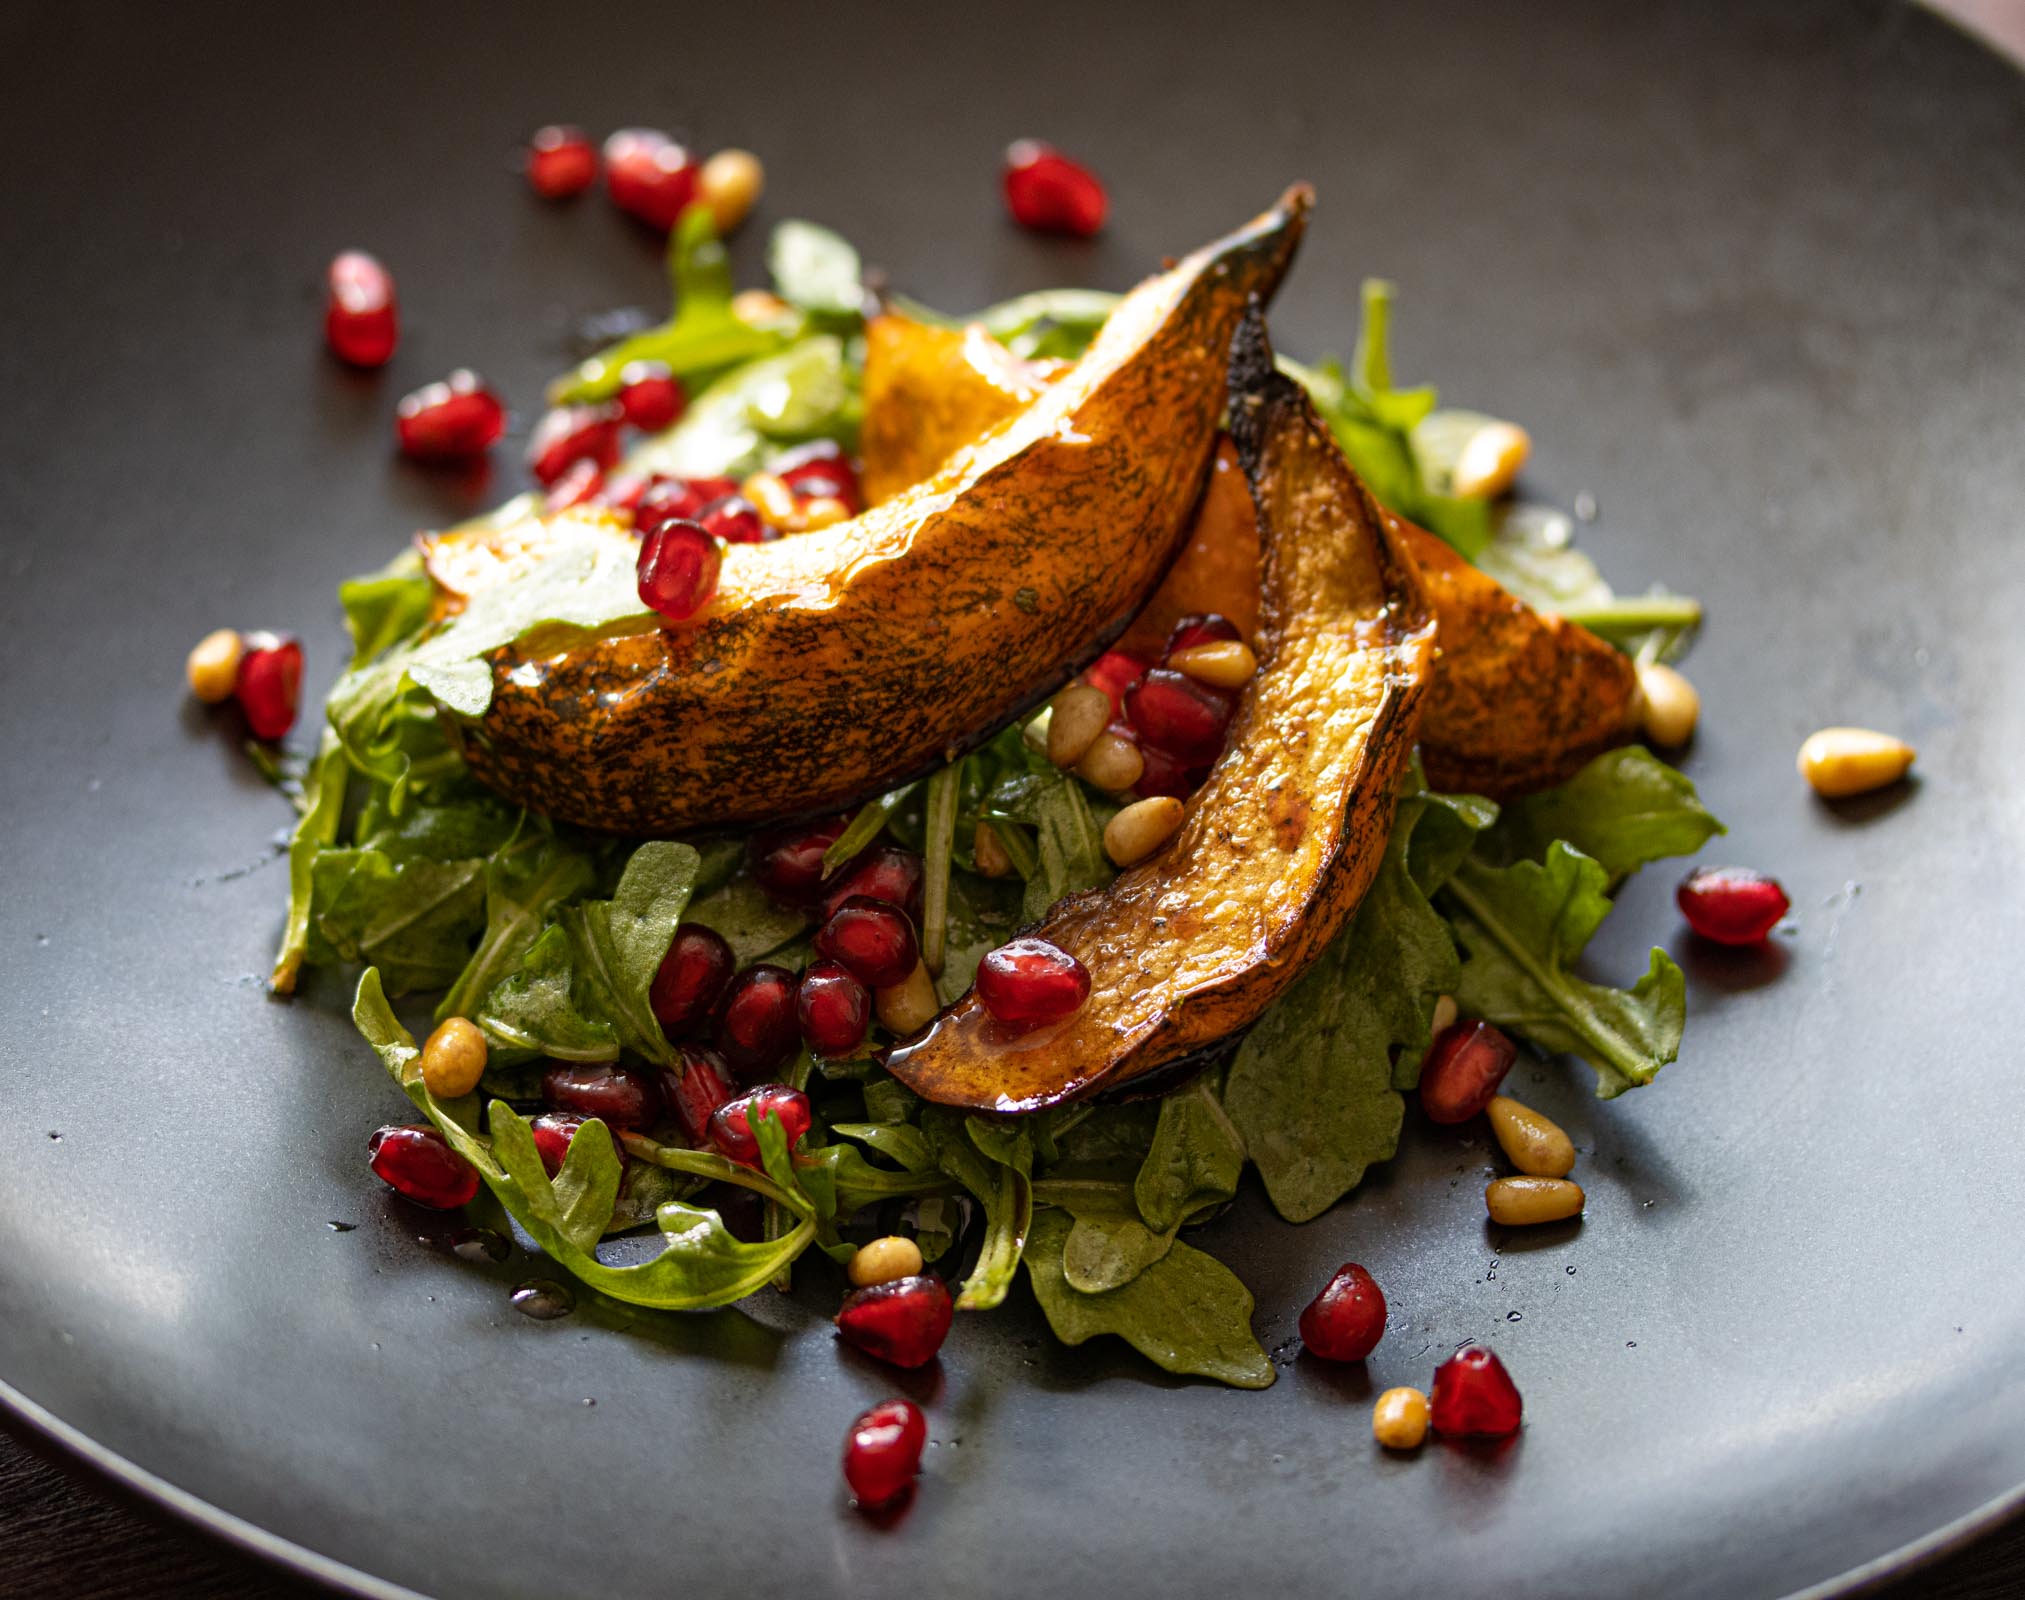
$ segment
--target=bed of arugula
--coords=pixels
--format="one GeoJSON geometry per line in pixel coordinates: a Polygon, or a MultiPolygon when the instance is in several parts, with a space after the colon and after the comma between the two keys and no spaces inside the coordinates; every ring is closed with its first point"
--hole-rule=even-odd
{"type": "MultiPolygon", "coordinates": [[[[1587,1061],[1605,1097],[1647,1082],[1677,1053],[1685,1017],[1682,974],[1659,949],[1628,989],[1585,976],[1583,958],[1621,880],[1650,861],[1693,853],[1720,828],[1683,776],[1636,746],[1602,755],[1564,787],[1506,806],[1405,784],[1381,871],[1345,933],[1221,1063],[1156,1101],[1071,1106],[1015,1119],[966,1116],[921,1102],[865,1054],[838,1062],[802,1056],[782,1075],[811,1094],[816,1125],[791,1154],[775,1120],[760,1119],[761,1171],[688,1146],[669,1128],[620,1135],[588,1122],[551,1180],[526,1125],[547,1060],[681,1063],[648,1005],[648,988],[679,924],[703,923],[724,935],[741,967],[762,958],[795,969],[809,956],[809,918],[771,902],[747,874],[741,837],[626,843],[559,827],[508,806],[468,777],[438,718],[443,707],[475,715],[490,694],[483,653],[538,628],[610,633],[644,625],[631,579],[589,550],[502,586],[448,624],[429,625],[430,583],[411,555],[341,591],[355,654],[295,795],[299,817],[289,852],[290,901],[274,986],[290,990],[302,964],[362,966],[353,1019],[412,1102],[467,1158],[530,1240],[590,1288],[636,1305],[677,1311],[725,1305],[787,1276],[809,1248],[848,1258],[854,1238],[905,1228],[971,1311],[999,1305],[1022,1268],[1051,1327],[1069,1345],[1113,1333],[1168,1371],[1262,1388],[1274,1371],[1249,1328],[1253,1299],[1236,1275],[1188,1236],[1232,1201],[1249,1166],[1280,1215],[1297,1224],[1321,1214],[1394,1153],[1439,996],[1551,1052],[1587,1061]],[[418,1046],[391,1002],[432,994],[435,1016],[467,1015],[489,1034],[491,1061],[479,1093],[444,1104],[421,1083],[418,1046]],[[740,1238],[706,1202],[723,1184],[757,1192],[764,1224],[740,1238]]],[[[854,437],[861,288],[857,255],[836,235],[802,222],[777,229],[769,260],[787,311],[759,326],[732,316],[729,267],[695,214],[670,242],[676,313],[557,380],[555,400],[609,395],[629,359],[665,360],[697,396],[680,423],[637,448],[629,466],[697,475],[744,472],[806,439],[854,437]]],[[[864,805],[826,859],[833,871],[885,836],[924,854],[923,937],[945,1001],[966,989],[980,957],[1065,895],[1110,879],[1100,836],[1112,802],[1048,764],[1016,725],[951,767],[864,805]],[[1006,841],[1017,875],[995,880],[976,874],[967,845],[982,818],[1006,841]]],[[[1434,392],[1393,388],[1386,351],[1387,290],[1372,285],[1352,367],[1297,368],[1373,487],[1520,590],[1652,654],[1676,648],[1695,611],[1675,596],[1617,599],[1565,538],[1443,493],[1434,392]]],[[[980,316],[1020,353],[1074,356],[1101,322],[1113,297],[1069,289],[1029,295],[980,316]]],[[[527,496],[490,516],[531,515],[527,496]]]]}

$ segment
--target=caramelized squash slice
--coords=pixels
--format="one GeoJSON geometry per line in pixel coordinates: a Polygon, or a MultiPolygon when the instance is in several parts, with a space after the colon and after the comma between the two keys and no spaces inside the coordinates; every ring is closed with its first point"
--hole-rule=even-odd
{"type": "Polygon", "coordinates": [[[1099,890],[1065,899],[1033,931],[1081,960],[1092,976],[1089,1002],[1067,1021],[1025,1034],[1003,1028],[970,992],[888,1056],[889,1071],[931,1101],[985,1111],[1027,1111],[1121,1085],[1188,1058],[1251,1023],[1296,980],[1350,919],[1380,863],[1432,660],[1435,624],[1419,575],[1301,388],[1274,372],[1260,321],[1250,317],[1234,352],[1232,415],[1262,527],[1260,668],[1242,695],[1225,749],[1165,851],[1099,890]]]}

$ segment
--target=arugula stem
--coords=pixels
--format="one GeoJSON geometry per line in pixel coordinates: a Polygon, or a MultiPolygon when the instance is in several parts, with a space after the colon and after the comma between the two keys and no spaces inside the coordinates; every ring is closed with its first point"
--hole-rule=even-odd
{"type": "Polygon", "coordinates": [[[924,812],[924,871],[921,955],[930,972],[939,974],[944,964],[955,826],[963,771],[967,758],[962,758],[928,778],[924,812]]]}
{"type": "Polygon", "coordinates": [[[806,1200],[785,1190],[761,1173],[733,1162],[713,1152],[666,1146],[633,1132],[623,1132],[618,1136],[628,1155],[655,1165],[747,1188],[800,1215],[813,1219],[813,1209],[806,1200]]]}
{"type": "Polygon", "coordinates": [[[1558,615],[1605,637],[1622,636],[1654,629],[1694,627],[1702,621],[1702,606],[1689,596],[1652,595],[1621,598],[1593,605],[1563,608],[1558,615]]]}

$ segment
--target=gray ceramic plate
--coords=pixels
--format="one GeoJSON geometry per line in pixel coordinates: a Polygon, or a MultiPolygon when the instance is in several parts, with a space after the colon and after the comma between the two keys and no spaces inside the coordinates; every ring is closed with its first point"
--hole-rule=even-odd
{"type": "Polygon", "coordinates": [[[2025,1280],[2015,1266],[2025,1128],[2009,1018],[2023,934],[2018,511],[2025,496],[2025,81],[1924,13],[1839,1],[1804,6],[1036,7],[986,28],[932,5],[867,9],[405,7],[364,1],[316,13],[14,6],[0,23],[5,215],[4,723],[0,1175],[0,1369],[16,1409],[198,1517],[392,1585],[476,1595],[987,1591],[1177,1597],[1260,1589],[1457,1596],[1776,1595],[1828,1582],[1999,1513],[2025,1482],[2025,1280]],[[390,459],[387,416],[402,390],[468,361],[531,405],[583,312],[659,296],[654,253],[602,204],[536,206],[507,168],[517,138],[554,119],[686,123],[700,144],[757,147],[774,176],[765,211],[841,225],[909,291],[959,308],[1061,280],[1119,286],[1310,177],[1322,206],[1274,327],[1290,351],[1343,349],[1362,273],[1398,279],[1402,368],[1536,431],[1538,491],[1601,506],[1588,543],[1625,587],[1662,579],[1710,605],[1694,669],[1707,711],[1690,769],[1733,830],[1716,854],[1777,871],[1796,897],[1796,929],[1767,955],[1718,957],[1683,940],[1663,872],[1630,887],[1601,963],[1628,973],[1648,940],[1673,948],[1694,985],[1688,1048],[1655,1089],[1599,1108],[1576,1071],[1527,1069],[1523,1091],[1576,1131],[1591,1199],[1584,1224],[1518,1239],[1484,1231],[1481,1140],[1415,1126],[1403,1157],[1325,1219],[1295,1231],[1242,1204],[1209,1241],[1256,1287],[1262,1338],[1285,1354],[1298,1307],[1340,1259],[1371,1263],[1406,1316],[1364,1378],[1293,1358],[1263,1395],[1164,1381],[1123,1349],[1057,1350],[1028,1302],[960,1327],[925,1384],[936,1442],[914,1513],[884,1533],[843,1511],[833,1460],[846,1419],[896,1380],[840,1353],[821,1321],[835,1284],[711,1317],[531,1323],[506,1306],[525,1259],[488,1271],[416,1242],[438,1232],[367,1177],[363,1138],[401,1105],[349,1029],[337,980],[277,1005],[260,988],[284,886],[271,846],[284,809],[178,682],[188,642],[227,619],[303,631],[319,686],[338,663],[333,584],[382,559],[411,529],[516,486],[507,450],[490,485],[452,485],[390,459]],[[1492,1341],[1525,1386],[1530,1424],[1510,1450],[1382,1460],[1367,1444],[1365,1398],[1471,1337],[1492,1341]],[[1084,249],[1017,236],[998,214],[996,152],[1029,131],[1086,153],[1114,186],[1115,225],[1084,249]],[[340,374],[318,349],[317,269],[352,243],[394,264],[411,335],[378,380],[340,374]],[[1920,783],[1874,804],[1827,810],[1792,775],[1798,739],[1831,720],[1899,728],[1922,747],[1920,783]]]}

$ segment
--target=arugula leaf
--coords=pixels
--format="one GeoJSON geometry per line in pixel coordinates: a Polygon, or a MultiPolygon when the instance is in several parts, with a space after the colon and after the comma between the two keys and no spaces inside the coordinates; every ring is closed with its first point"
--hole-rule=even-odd
{"type": "Polygon", "coordinates": [[[378,572],[341,583],[338,594],[353,644],[352,668],[363,666],[397,643],[417,632],[427,620],[434,590],[418,552],[410,548],[378,572]]]}
{"type": "Polygon", "coordinates": [[[469,958],[473,941],[484,925],[486,861],[481,857],[438,861],[419,856],[397,859],[378,849],[323,849],[313,865],[315,915],[312,920],[309,959],[316,964],[353,960],[378,967],[395,994],[440,987],[454,980],[469,958]]]}
{"type": "Polygon", "coordinates": [[[487,864],[485,876],[486,924],[479,944],[436,1010],[436,1021],[472,1014],[499,983],[518,967],[558,904],[591,888],[596,876],[593,862],[578,850],[538,831],[496,853],[487,864]]]}
{"type": "Polygon", "coordinates": [[[743,968],[776,952],[808,927],[810,919],[804,912],[782,906],[770,898],[752,878],[740,876],[689,904],[682,916],[682,922],[707,927],[718,933],[731,948],[737,968],[743,968]]]}
{"type": "Polygon", "coordinates": [[[1224,1109],[1221,1097],[1225,1073],[1211,1069],[1162,1099],[1153,1142],[1135,1180],[1134,1193],[1138,1214],[1152,1233],[1170,1233],[1187,1219],[1234,1197],[1246,1155],[1244,1138],[1224,1109]]]}
{"type": "Polygon", "coordinates": [[[894,815],[918,787],[918,783],[908,783],[863,804],[836,839],[826,848],[822,861],[822,875],[827,880],[877,839],[894,815]]]}
{"type": "Polygon", "coordinates": [[[1443,891],[1454,908],[1453,925],[1467,955],[1456,994],[1461,1009],[1528,1038],[1546,1050],[1580,1055],[1597,1071],[1599,1097],[1610,1098],[1648,1081],[1677,1054],[1685,1017],[1685,986],[1681,972],[1664,950],[1653,949],[1646,974],[1628,991],[1590,983],[1569,971],[1610,909],[1607,872],[1599,862],[1556,840],[1542,862],[1524,861],[1500,869],[1474,860],[1464,863],[1443,891]]]}
{"type": "Polygon", "coordinates": [[[1613,884],[1657,858],[1691,855],[1726,828],[1700,803],[1692,781],[1639,746],[1628,746],[1599,755],[1563,786],[1510,802],[1486,841],[1502,861],[1543,860],[1553,841],[1560,840],[1598,861],[1613,884]]]}
{"type": "Polygon", "coordinates": [[[487,794],[435,803],[410,803],[397,815],[387,812],[379,794],[368,801],[355,831],[359,848],[380,852],[397,865],[419,860],[438,862],[484,860],[509,844],[523,825],[524,814],[487,794]]]}
{"type": "Polygon", "coordinates": [[[1166,1254],[1175,1239],[1175,1226],[1156,1234],[1143,1220],[1129,1184],[1092,1178],[1070,1179],[1036,1179],[1035,1202],[1056,1206],[1075,1219],[1063,1248],[1063,1275],[1070,1288],[1087,1295],[1122,1287],[1166,1254]]]}
{"type": "Polygon", "coordinates": [[[985,1235],[978,1261],[961,1288],[956,1303],[959,1310],[988,1310],[1000,1304],[1009,1288],[1033,1220],[1031,1137],[1022,1126],[1008,1129],[979,1117],[966,1117],[938,1106],[924,1109],[920,1128],[942,1171],[962,1184],[982,1206],[986,1220],[985,1235]]]}
{"type": "Polygon", "coordinates": [[[789,218],[776,226],[769,243],[766,260],[778,295],[805,312],[831,318],[854,320],[861,316],[865,301],[858,251],[837,233],[811,222],[789,218]]]}
{"type": "Polygon", "coordinates": [[[679,422],[667,432],[641,442],[626,456],[626,471],[691,477],[741,474],[758,468],[766,441],[790,442],[824,436],[845,438],[855,430],[854,393],[841,339],[821,334],[798,342],[768,358],[736,367],[695,397],[679,422]]]}
{"type": "Polygon", "coordinates": [[[1698,601],[1658,591],[1647,596],[1618,598],[1593,561],[1573,543],[1574,522],[1566,514],[1545,506],[1521,503],[1500,510],[1492,539],[1475,557],[1479,567],[1528,604],[1579,623],[1630,653],[1649,653],[1653,658],[1670,660],[1685,652],[1703,615],[1698,601]]]}
{"type": "Polygon", "coordinates": [[[838,1122],[830,1125],[829,1131],[837,1136],[854,1140],[893,1161],[907,1172],[938,1170],[937,1157],[927,1138],[918,1129],[903,1123],[860,1123],[838,1122]]]}
{"type": "Polygon", "coordinates": [[[622,1044],[653,1062],[671,1066],[676,1058],[650,1005],[649,990],[670,945],[694,883],[700,859],[693,846],[670,841],[650,841],[639,846],[629,858],[612,900],[566,905],[561,912],[574,952],[578,981],[592,1011],[612,1019],[622,1044]]]}
{"type": "Polygon", "coordinates": [[[1027,880],[1021,915],[1024,921],[1038,921],[1056,901],[1068,894],[1102,886],[1116,876],[1102,846],[1102,824],[1093,812],[1081,783],[1059,772],[1026,772],[1004,779],[985,800],[989,818],[1029,824],[1038,830],[1039,873],[1027,880]]]}
{"type": "Polygon", "coordinates": [[[473,1019],[497,1045],[512,1051],[572,1061],[613,1061],[620,1056],[620,1046],[616,1030],[604,1017],[587,1016],[575,998],[574,950],[568,932],[558,924],[547,928],[528,950],[518,969],[494,987],[473,1019]]]}
{"type": "Polygon", "coordinates": [[[304,775],[301,811],[288,848],[290,893],[283,937],[270,978],[270,987],[276,994],[292,994],[308,948],[316,859],[337,837],[349,774],[341,743],[329,729],[323,733],[317,755],[304,775]]]}
{"type": "Polygon", "coordinates": [[[1178,1241],[1125,1285],[1102,1293],[1079,1293],[1068,1284],[1063,1263],[1072,1221],[1062,1212],[1046,1211],[1035,1217],[1026,1262],[1036,1297],[1056,1337],[1073,1347],[1101,1334],[1117,1334],[1167,1372],[1208,1377],[1241,1388],[1258,1389],[1270,1386],[1277,1374],[1249,1328],[1254,1299],[1236,1276],[1210,1255],[1178,1241]]]}

